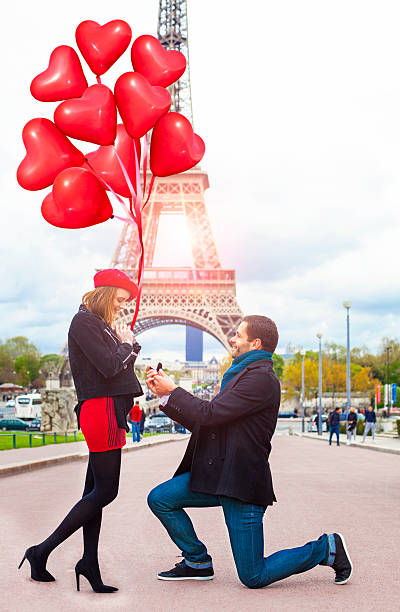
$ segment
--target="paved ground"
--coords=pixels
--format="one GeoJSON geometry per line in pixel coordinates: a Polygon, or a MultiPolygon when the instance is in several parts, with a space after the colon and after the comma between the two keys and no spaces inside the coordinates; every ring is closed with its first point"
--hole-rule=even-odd
{"type": "Polygon", "coordinates": [[[184,450],[185,441],[144,448],[139,451],[124,454],[119,498],[105,510],[101,543],[101,562],[105,581],[120,587],[120,592],[110,595],[94,594],[84,579],[81,593],[75,592],[73,568],[81,553],[81,533],[75,534],[52,554],[48,566],[57,579],[53,584],[36,583],[29,579],[27,563],[19,572],[16,568],[25,548],[44,538],[81,494],[85,469],[84,462],[70,462],[2,479],[3,494],[0,503],[2,557],[0,561],[2,591],[1,612],[76,611],[106,612],[135,610],[177,612],[190,610],[263,611],[335,610],[390,611],[400,609],[398,542],[400,538],[400,494],[399,475],[400,457],[390,454],[360,451],[356,448],[329,446],[309,439],[282,435],[275,438],[271,460],[278,503],[268,510],[265,520],[266,555],[281,548],[300,545],[327,531],[339,530],[346,535],[355,566],[354,578],[348,585],[335,586],[331,569],[319,566],[311,571],[259,590],[248,590],[238,582],[220,508],[190,510],[200,537],[205,540],[213,557],[216,574],[215,580],[203,583],[168,583],[155,580],[156,571],[168,569],[178,560],[179,553],[146,505],[147,492],[154,486],[171,475],[184,450]]]}

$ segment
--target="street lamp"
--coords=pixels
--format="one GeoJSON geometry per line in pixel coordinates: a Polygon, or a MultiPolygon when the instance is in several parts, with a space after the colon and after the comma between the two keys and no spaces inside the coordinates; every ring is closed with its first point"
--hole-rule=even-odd
{"type": "Polygon", "coordinates": [[[305,424],[304,403],[304,395],[305,391],[304,384],[304,365],[305,351],[303,350],[301,351],[302,359],[302,364],[301,385],[301,397],[302,417],[302,433],[306,432],[305,431],[305,424]]]}
{"type": "Polygon", "coordinates": [[[392,350],[392,346],[388,346],[385,348],[386,354],[386,384],[385,403],[385,407],[387,416],[390,416],[391,398],[390,388],[389,377],[389,365],[390,351],[392,350]]]}
{"type": "Polygon", "coordinates": [[[350,314],[351,302],[347,300],[342,303],[347,312],[347,317],[346,315],[347,323],[347,348],[346,371],[346,391],[347,395],[346,410],[346,420],[347,422],[348,414],[350,409],[351,401],[351,385],[350,362],[350,314]]]}
{"type": "Polygon", "coordinates": [[[321,345],[322,333],[315,334],[319,341],[319,399],[318,422],[318,435],[322,435],[322,343],[321,345]]]}

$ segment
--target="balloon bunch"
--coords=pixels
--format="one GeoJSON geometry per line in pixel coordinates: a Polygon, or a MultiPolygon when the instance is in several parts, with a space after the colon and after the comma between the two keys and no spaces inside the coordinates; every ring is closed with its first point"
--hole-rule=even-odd
{"type": "Polygon", "coordinates": [[[170,112],[171,98],[166,88],[180,78],[186,69],[186,57],[177,50],[166,50],[157,39],[149,35],[141,35],[132,43],[131,56],[133,71],[122,74],[115,83],[114,92],[101,82],[101,77],[127,49],[131,42],[132,32],[130,26],[122,20],[114,20],[102,26],[91,20],[80,23],[76,30],[76,42],[81,53],[98,83],[88,86],[77,51],[63,44],[51,53],[48,68],[33,79],[30,90],[35,99],[45,102],[61,102],[55,109],[53,122],[45,118],[34,118],[25,125],[22,133],[26,154],[17,171],[17,180],[23,188],[34,191],[43,189],[52,185],[52,191],[44,198],[41,211],[45,220],[54,226],[71,229],[89,227],[115,217],[123,221],[137,225],[141,251],[138,278],[139,289],[132,328],[136,319],[140,301],[144,262],[141,213],[150,196],[155,176],[163,177],[189,170],[202,159],[205,149],[204,141],[195,134],[189,121],[180,113],[170,112]],[[143,149],[143,187],[145,192],[148,158],[153,176],[144,205],[140,173],[141,153],[143,149]],[[98,149],[85,155],[71,143],[68,137],[100,145],[98,149]],[[113,212],[107,190],[126,208],[128,218],[117,217],[113,212]],[[147,133],[153,129],[149,157],[147,133]],[[121,196],[129,199],[128,207],[121,196]],[[122,121],[118,124],[118,112],[122,121]]]}

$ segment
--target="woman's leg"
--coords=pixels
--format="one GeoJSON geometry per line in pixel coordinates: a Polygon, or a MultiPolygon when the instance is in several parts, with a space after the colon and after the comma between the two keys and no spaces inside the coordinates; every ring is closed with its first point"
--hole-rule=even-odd
{"type": "MultiPolygon", "coordinates": [[[[92,567],[98,567],[98,546],[102,517],[102,509],[100,509],[97,514],[83,524],[83,538],[84,546],[83,559],[92,567]]],[[[84,497],[94,489],[94,474],[91,465],[90,456],[89,458],[84,489],[82,498],[84,497]]]]}
{"type": "MultiPolygon", "coordinates": [[[[121,448],[104,452],[91,452],[89,456],[90,465],[93,475],[94,486],[72,509],[52,534],[40,544],[36,546],[36,554],[44,568],[49,554],[60,544],[86,523],[99,516],[99,512],[107,505],[113,501],[117,495],[119,483],[121,456],[121,448]]],[[[97,546],[99,527],[98,521],[86,532],[87,537],[85,542],[91,552],[97,546]]]]}

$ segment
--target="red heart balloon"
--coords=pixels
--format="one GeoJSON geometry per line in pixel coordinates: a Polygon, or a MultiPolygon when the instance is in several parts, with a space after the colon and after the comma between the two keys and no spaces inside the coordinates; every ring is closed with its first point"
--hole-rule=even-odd
{"type": "Polygon", "coordinates": [[[174,112],[170,112],[162,117],[156,124],[152,133],[150,157],[150,166],[153,174],[160,177],[167,176],[179,173],[189,169],[196,165],[203,157],[205,150],[205,145],[203,140],[198,135],[194,134],[190,122],[181,114],[174,112]]]}
{"type": "Polygon", "coordinates": [[[79,24],[76,30],[76,41],[79,48],[88,65],[94,74],[101,75],[107,71],[125,51],[129,45],[132,35],[131,27],[125,21],[119,20],[114,20],[109,22],[102,26],[94,21],[88,20],[79,24]]]}
{"type": "Polygon", "coordinates": [[[116,193],[124,197],[130,197],[131,194],[115,152],[116,150],[125,168],[134,188],[136,184],[136,167],[134,153],[135,145],[138,159],[138,164],[140,165],[141,148],[139,139],[133,140],[127,133],[123,125],[119,124],[117,127],[117,134],[114,146],[102,146],[97,150],[86,155],[86,159],[90,162],[90,167],[86,163],[84,167],[90,170],[92,166],[97,177],[101,177],[116,193]]]}
{"type": "Polygon", "coordinates": [[[180,78],[186,69],[186,58],[181,52],[174,50],[166,50],[161,44],[158,39],[150,35],[142,35],[137,38],[132,45],[131,54],[132,63],[134,70],[142,74],[153,85],[167,87],[180,78]]]}
{"type": "Polygon", "coordinates": [[[77,98],[73,100],[68,100],[60,104],[56,109],[54,115],[54,122],[60,130],[71,137],[85,141],[93,142],[100,145],[109,145],[114,142],[116,134],[117,113],[113,94],[109,88],[101,84],[96,84],[87,88],[81,98],[77,98]]]}
{"type": "Polygon", "coordinates": [[[57,227],[73,229],[89,227],[107,220],[114,214],[107,195],[101,184],[92,173],[83,168],[68,168],[60,173],[55,179],[52,192],[46,196],[42,204],[41,212],[46,221],[57,227]]]}
{"type": "Polygon", "coordinates": [[[31,93],[33,97],[40,101],[51,102],[58,101],[71,98],[80,97],[88,85],[78,56],[75,50],[69,46],[63,45],[56,48],[51,54],[48,67],[45,71],[36,76],[32,81],[30,88],[31,93]]]}
{"type": "Polygon", "coordinates": [[[50,120],[43,118],[36,118],[29,121],[24,127],[22,135],[27,154],[17,170],[17,181],[23,188],[34,191],[42,189],[51,185],[58,174],[63,170],[71,166],[81,166],[84,161],[84,156],[50,120]]]}
{"type": "Polygon", "coordinates": [[[133,72],[127,72],[120,76],[116,82],[115,87],[115,98],[119,112],[129,135],[134,138],[139,138],[145,135],[154,125],[159,118],[167,112],[171,104],[171,98],[169,92],[162,87],[152,86],[141,74],[133,72]]]}

